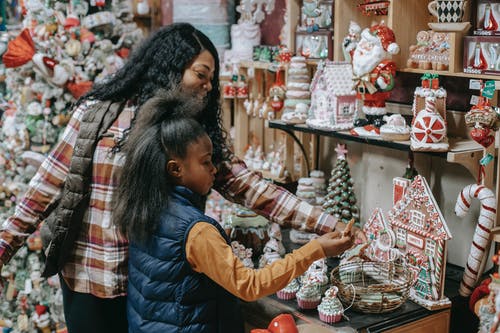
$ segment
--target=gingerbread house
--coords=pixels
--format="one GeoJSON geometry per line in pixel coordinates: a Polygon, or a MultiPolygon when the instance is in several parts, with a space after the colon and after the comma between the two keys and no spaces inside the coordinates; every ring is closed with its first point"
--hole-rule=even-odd
{"type": "Polygon", "coordinates": [[[404,189],[402,198],[396,202],[388,214],[388,220],[396,238],[396,247],[402,254],[406,260],[409,268],[415,273],[415,283],[411,292],[412,301],[432,310],[451,306],[449,299],[444,296],[444,286],[446,262],[447,242],[452,237],[442,214],[425,179],[421,176],[416,176],[412,183],[404,189]]]}
{"type": "Polygon", "coordinates": [[[356,113],[356,93],[353,88],[352,79],[352,67],[350,63],[346,62],[332,62],[328,61],[319,65],[311,84],[311,105],[306,123],[309,127],[326,130],[344,130],[353,128],[353,125],[356,113]]]}

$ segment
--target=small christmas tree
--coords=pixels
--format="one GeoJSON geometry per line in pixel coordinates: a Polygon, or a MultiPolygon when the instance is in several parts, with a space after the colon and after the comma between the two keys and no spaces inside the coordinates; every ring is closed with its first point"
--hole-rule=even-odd
{"type": "Polygon", "coordinates": [[[326,213],[333,215],[340,219],[342,222],[346,223],[353,218],[359,223],[359,211],[356,205],[357,200],[353,190],[354,183],[350,174],[350,170],[346,158],[347,151],[344,145],[338,144],[335,150],[337,153],[337,161],[335,166],[331,173],[327,190],[327,193],[323,207],[326,213]]]}

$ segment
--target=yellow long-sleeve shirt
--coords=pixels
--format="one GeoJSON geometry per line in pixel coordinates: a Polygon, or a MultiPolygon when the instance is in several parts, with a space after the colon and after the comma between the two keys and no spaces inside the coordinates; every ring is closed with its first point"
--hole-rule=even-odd
{"type": "Polygon", "coordinates": [[[236,257],[229,246],[216,228],[208,223],[196,223],[189,232],[186,244],[186,256],[194,271],[204,274],[237,297],[246,301],[253,301],[265,296],[272,294],[283,288],[295,278],[305,272],[314,261],[325,257],[325,253],[317,240],[313,240],[279,260],[258,270],[245,267],[241,261],[236,257]]]}

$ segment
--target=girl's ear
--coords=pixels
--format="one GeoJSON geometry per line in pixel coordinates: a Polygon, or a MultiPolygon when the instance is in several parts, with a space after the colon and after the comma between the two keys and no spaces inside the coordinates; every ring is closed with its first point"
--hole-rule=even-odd
{"type": "Polygon", "coordinates": [[[180,163],[176,160],[169,160],[166,165],[166,170],[169,175],[175,178],[179,178],[181,177],[182,167],[180,163]]]}

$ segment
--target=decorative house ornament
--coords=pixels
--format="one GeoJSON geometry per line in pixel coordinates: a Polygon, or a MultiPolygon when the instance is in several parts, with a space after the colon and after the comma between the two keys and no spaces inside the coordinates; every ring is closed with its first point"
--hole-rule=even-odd
{"type": "Polygon", "coordinates": [[[496,198],[494,193],[489,189],[482,185],[472,184],[465,187],[458,196],[455,208],[455,212],[457,216],[461,217],[465,216],[469,209],[473,197],[478,199],[481,204],[480,214],[473,238],[469,254],[460,286],[459,291],[460,295],[465,297],[469,296],[480,279],[484,270],[486,260],[488,256],[484,253],[488,253],[491,243],[491,237],[490,239],[491,229],[495,226],[496,218],[496,198]]]}
{"type": "Polygon", "coordinates": [[[452,237],[442,214],[433,196],[427,181],[422,176],[418,175],[406,190],[403,196],[388,213],[388,220],[396,238],[396,247],[402,254],[407,263],[408,268],[415,273],[415,283],[411,291],[410,298],[417,303],[431,310],[451,306],[450,300],[444,296],[444,286],[446,263],[447,241],[452,237]]]}
{"type": "Polygon", "coordinates": [[[415,151],[447,151],[449,147],[447,136],[447,129],[446,122],[436,110],[436,99],[433,97],[427,97],[425,100],[425,108],[417,113],[413,121],[411,131],[411,149],[415,151]]]}
{"type": "Polygon", "coordinates": [[[394,232],[390,229],[390,225],[386,221],[383,211],[379,208],[376,208],[367,222],[363,226],[363,230],[369,241],[369,245],[363,249],[363,255],[373,261],[386,262],[393,261],[401,257],[400,251],[395,248],[396,238],[394,232]]]}
{"type": "Polygon", "coordinates": [[[311,105],[306,123],[309,127],[325,130],[344,130],[353,128],[356,110],[356,92],[352,87],[352,68],[350,64],[346,62],[333,62],[327,61],[320,63],[311,84],[311,105]]]}

